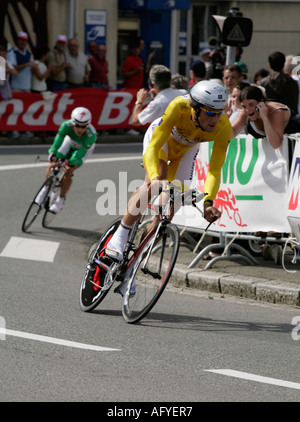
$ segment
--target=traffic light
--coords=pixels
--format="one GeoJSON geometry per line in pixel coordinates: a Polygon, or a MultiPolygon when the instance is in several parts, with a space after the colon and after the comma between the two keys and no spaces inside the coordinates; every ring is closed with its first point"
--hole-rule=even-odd
{"type": "Polygon", "coordinates": [[[241,47],[248,46],[251,42],[253,27],[252,20],[248,18],[242,17],[242,13],[239,12],[239,8],[232,8],[229,13],[227,17],[216,15],[212,16],[215,21],[216,22],[221,34],[221,40],[224,45],[230,46],[241,47]]]}

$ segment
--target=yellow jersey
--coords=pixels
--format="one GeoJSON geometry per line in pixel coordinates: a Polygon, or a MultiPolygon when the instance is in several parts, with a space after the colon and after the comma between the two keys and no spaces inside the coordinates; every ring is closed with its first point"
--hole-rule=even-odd
{"type": "Polygon", "coordinates": [[[189,148],[193,147],[197,144],[203,142],[214,141],[208,172],[205,183],[204,190],[206,194],[206,199],[213,200],[217,194],[219,188],[220,182],[221,169],[226,157],[226,151],[232,135],[232,127],[226,114],[222,114],[213,132],[207,132],[195,126],[192,119],[193,110],[190,98],[188,95],[175,98],[169,105],[153,131],[151,139],[143,158],[150,180],[160,176],[159,171],[159,160],[160,158],[166,161],[180,160],[189,148]],[[168,143],[168,155],[161,149],[165,143],[168,143]]]}

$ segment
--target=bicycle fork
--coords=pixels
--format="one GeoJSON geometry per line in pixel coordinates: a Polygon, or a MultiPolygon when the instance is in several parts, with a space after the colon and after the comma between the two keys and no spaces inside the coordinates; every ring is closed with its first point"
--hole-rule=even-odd
{"type": "Polygon", "coordinates": [[[148,274],[152,276],[153,278],[157,279],[161,279],[161,275],[160,275],[162,264],[162,260],[164,255],[165,243],[165,236],[164,234],[163,248],[160,257],[158,272],[154,272],[150,271],[147,267],[148,262],[154,246],[155,241],[163,223],[165,223],[164,221],[160,221],[158,225],[156,230],[145,260],[143,266],[141,270],[144,274],[148,274]]]}

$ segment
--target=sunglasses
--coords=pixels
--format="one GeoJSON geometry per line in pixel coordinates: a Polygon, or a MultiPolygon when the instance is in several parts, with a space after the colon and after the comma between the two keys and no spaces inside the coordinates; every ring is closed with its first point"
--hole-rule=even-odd
{"type": "Polygon", "coordinates": [[[221,110],[220,112],[217,112],[209,111],[204,108],[200,106],[199,106],[201,110],[203,110],[207,116],[211,117],[220,116],[223,112],[225,110],[221,110]]]}
{"type": "Polygon", "coordinates": [[[88,125],[83,125],[75,124],[75,127],[78,128],[84,129],[87,128],[88,125]]]}

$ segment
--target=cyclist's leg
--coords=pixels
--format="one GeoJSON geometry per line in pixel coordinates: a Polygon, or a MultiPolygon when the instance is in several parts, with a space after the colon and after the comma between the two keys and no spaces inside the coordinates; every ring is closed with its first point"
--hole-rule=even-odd
{"type": "Polygon", "coordinates": [[[79,167],[77,166],[72,166],[68,168],[61,182],[61,196],[65,198],[68,192],[71,187],[73,181],[72,179],[74,171],[79,167]]]}
{"type": "MultiPolygon", "coordinates": [[[[128,238],[129,231],[134,223],[145,210],[151,197],[154,192],[153,185],[156,185],[158,181],[155,181],[152,185],[145,165],[144,163],[145,177],[144,182],[131,196],[128,202],[125,215],[123,217],[120,226],[108,244],[106,250],[107,255],[114,259],[121,260],[123,256],[123,250],[128,238]]],[[[167,163],[168,147],[166,143],[161,151],[159,163],[159,170],[162,179],[167,177],[167,163]]],[[[152,137],[152,133],[160,119],[158,119],[152,123],[147,130],[143,142],[143,155],[144,155],[152,137]]]]}
{"type": "MultiPolygon", "coordinates": [[[[145,210],[153,192],[156,189],[152,189],[153,185],[150,181],[148,174],[145,168],[145,178],[144,182],[131,196],[127,205],[126,212],[123,217],[120,225],[118,229],[107,245],[106,250],[107,255],[114,259],[121,260],[123,257],[123,250],[128,238],[129,233],[131,228],[135,222],[145,210]]],[[[160,171],[163,177],[166,175],[167,170],[167,166],[166,161],[160,160],[160,171]]]]}
{"type": "MultiPolygon", "coordinates": [[[[67,169],[67,170],[60,184],[60,194],[50,208],[50,212],[57,214],[63,207],[66,197],[67,193],[71,187],[72,181],[73,172],[76,170],[77,166],[75,166],[67,169]]],[[[60,147],[57,152],[57,156],[62,160],[66,160],[70,158],[74,151],[74,149],[71,143],[71,138],[66,135],[60,147]]]]}

